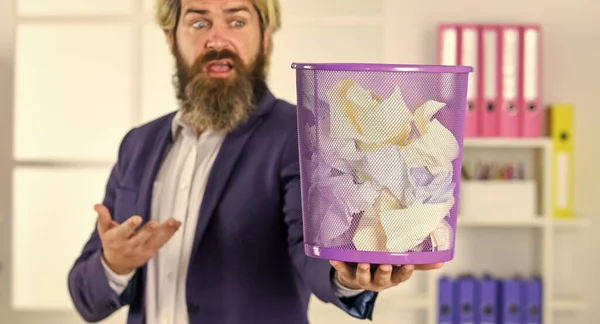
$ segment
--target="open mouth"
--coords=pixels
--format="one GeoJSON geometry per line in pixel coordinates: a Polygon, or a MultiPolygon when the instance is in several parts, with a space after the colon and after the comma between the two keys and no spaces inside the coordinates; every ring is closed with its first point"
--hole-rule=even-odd
{"type": "Polygon", "coordinates": [[[222,60],[215,61],[209,62],[206,66],[206,71],[210,73],[214,73],[218,74],[230,72],[233,69],[234,65],[232,60],[228,59],[224,59],[222,60]]]}

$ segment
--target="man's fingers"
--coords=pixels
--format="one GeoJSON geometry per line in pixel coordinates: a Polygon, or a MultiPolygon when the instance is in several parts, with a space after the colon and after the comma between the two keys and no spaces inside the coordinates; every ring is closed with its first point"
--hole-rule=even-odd
{"type": "Polygon", "coordinates": [[[130,242],[134,245],[139,245],[143,244],[150,239],[155,232],[159,225],[156,221],[152,220],[147,223],[132,237],[130,242]]]}
{"type": "Polygon", "coordinates": [[[109,210],[104,206],[98,204],[94,206],[94,210],[97,212],[98,216],[97,228],[100,235],[104,234],[107,231],[112,227],[112,221],[113,223],[109,210]]]}
{"type": "Polygon", "coordinates": [[[141,217],[136,215],[131,217],[117,227],[112,230],[115,236],[114,237],[119,239],[128,240],[135,231],[136,228],[140,225],[142,221],[141,217]]]}
{"type": "Polygon", "coordinates": [[[436,264],[420,265],[415,265],[415,270],[433,270],[442,268],[444,265],[444,263],[440,263],[436,264]]]}
{"type": "Polygon", "coordinates": [[[389,286],[392,282],[391,281],[391,277],[393,269],[394,268],[390,265],[379,265],[375,272],[374,277],[374,284],[379,287],[385,287],[389,286]]]}
{"type": "Polygon", "coordinates": [[[352,280],[354,277],[354,275],[349,264],[339,261],[333,261],[333,259],[330,263],[336,270],[339,274],[339,275],[348,280],[352,280]]]}
{"type": "Polygon", "coordinates": [[[391,277],[391,280],[393,284],[398,284],[407,280],[410,278],[416,266],[412,265],[402,265],[404,266],[396,267],[394,270],[391,277]]]}
{"type": "Polygon", "coordinates": [[[356,278],[359,284],[363,287],[367,287],[371,282],[371,269],[370,264],[359,264],[356,271],[356,278]]]}
{"type": "Polygon", "coordinates": [[[148,247],[153,250],[157,250],[163,246],[174,234],[179,228],[182,223],[174,219],[170,219],[162,224],[156,229],[154,231],[154,235],[151,236],[147,242],[148,247]]]}

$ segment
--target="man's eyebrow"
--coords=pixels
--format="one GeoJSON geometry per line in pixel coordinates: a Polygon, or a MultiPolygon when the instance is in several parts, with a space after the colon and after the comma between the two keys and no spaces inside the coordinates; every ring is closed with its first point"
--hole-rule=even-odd
{"type": "MultiPolygon", "coordinates": [[[[250,13],[250,9],[246,6],[238,6],[240,7],[235,7],[226,9],[223,11],[227,14],[234,14],[240,12],[245,12],[250,13]]],[[[188,8],[187,10],[186,8],[184,15],[191,14],[208,15],[209,11],[204,9],[200,9],[188,8]]]]}
{"type": "Polygon", "coordinates": [[[225,13],[232,14],[240,12],[244,12],[250,13],[250,9],[246,6],[238,6],[240,7],[236,7],[225,9],[224,11],[225,13]]]}
{"type": "Polygon", "coordinates": [[[191,14],[195,14],[204,15],[208,14],[208,10],[198,9],[188,8],[187,10],[186,8],[184,15],[191,14]]]}

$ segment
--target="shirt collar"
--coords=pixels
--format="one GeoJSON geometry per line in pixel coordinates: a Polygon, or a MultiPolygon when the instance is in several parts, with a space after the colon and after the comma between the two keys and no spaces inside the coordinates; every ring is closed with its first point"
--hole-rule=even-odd
{"type": "Polygon", "coordinates": [[[180,109],[175,115],[172,121],[171,130],[173,140],[177,138],[178,135],[182,130],[183,129],[187,127],[181,120],[182,112],[180,109]]]}

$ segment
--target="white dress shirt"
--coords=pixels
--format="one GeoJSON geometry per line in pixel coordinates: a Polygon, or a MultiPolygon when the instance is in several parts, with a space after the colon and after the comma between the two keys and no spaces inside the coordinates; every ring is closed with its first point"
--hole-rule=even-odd
{"type": "MultiPolygon", "coordinates": [[[[198,136],[180,121],[181,114],[177,113],[173,119],[172,132],[174,143],[158,173],[154,186],[151,207],[151,218],[161,223],[172,217],[181,222],[180,228],[148,263],[146,289],[146,312],[147,324],[188,324],[188,314],[185,288],[187,273],[200,207],[210,170],[225,137],[224,133],[207,131],[198,136]]],[[[110,286],[118,295],[124,291],[135,272],[124,275],[117,275],[103,262],[110,286]]],[[[336,281],[337,296],[355,296],[363,290],[352,290],[339,286],[336,281]]]]}

